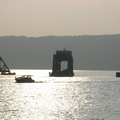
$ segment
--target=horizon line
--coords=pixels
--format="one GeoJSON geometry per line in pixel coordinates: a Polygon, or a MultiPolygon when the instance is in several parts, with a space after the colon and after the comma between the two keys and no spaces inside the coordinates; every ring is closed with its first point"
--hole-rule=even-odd
{"type": "Polygon", "coordinates": [[[34,38],[47,37],[73,37],[86,36],[106,36],[110,35],[108,36],[116,35],[120,35],[120,32],[119,34],[117,33],[115,34],[99,34],[93,35],[93,34],[79,35],[51,35],[41,36],[35,37],[37,36],[33,36],[19,35],[7,35],[3,36],[5,35],[1,36],[0,37],[23,37],[30,38],[34,38]]]}

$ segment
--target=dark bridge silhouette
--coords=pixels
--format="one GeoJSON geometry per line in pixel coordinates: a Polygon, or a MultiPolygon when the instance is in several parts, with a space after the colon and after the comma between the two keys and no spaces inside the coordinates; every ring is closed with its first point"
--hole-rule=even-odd
{"type": "Polygon", "coordinates": [[[52,73],[50,73],[50,76],[74,76],[73,69],[73,61],[72,52],[70,51],[68,51],[65,49],[61,51],[56,51],[56,53],[57,54],[53,55],[53,60],[52,73]],[[63,61],[67,61],[67,69],[62,70],[61,67],[61,62],[63,61]]]}

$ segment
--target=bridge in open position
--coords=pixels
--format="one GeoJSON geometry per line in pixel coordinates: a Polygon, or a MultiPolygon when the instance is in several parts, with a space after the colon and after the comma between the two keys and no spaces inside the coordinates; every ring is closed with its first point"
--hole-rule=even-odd
{"type": "Polygon", "coordinates": [[[74,76],[73,69],[73,61],[72,52],[71,51],[67,51],[66,49],[59,51],[58,52],[57,50],[55,55],[53,55],[53,60],[52,73],[49,73],[50,76],[57,76],[55,77],[59,76],[58,77],[70,76],[74,76]],[[61,69],[61,62],[63,61],[67,61],[67,69],[61,69]]]}

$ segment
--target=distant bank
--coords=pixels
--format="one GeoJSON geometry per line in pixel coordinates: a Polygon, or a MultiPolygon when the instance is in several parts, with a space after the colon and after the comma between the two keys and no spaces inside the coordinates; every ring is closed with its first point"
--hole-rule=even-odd
{"type": "MultiPolygon", "coordinates": [[[[9,67],[9,68],[14,69],[14,68],[19,69],[52,69],[52,64],[53,54],[55,54],[56,50],[63,50],[65,46],[65,48],[72,51],[74,64],[74,69],[85,70],[120,70],[120,34],[117,34],[113,35],[94,35],[74,36],[53,36],[35,37],[15,36],[1,36],[0,39],[0,55],[5,61],[9,67]]],[[[63,67],[67,67],[66,63],[63,62],[62,68],[63,67]]]]}

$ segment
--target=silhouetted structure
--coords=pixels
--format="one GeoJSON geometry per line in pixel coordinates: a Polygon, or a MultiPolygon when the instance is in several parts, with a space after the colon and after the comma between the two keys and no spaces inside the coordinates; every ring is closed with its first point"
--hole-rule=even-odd
{"type": "Polygon", "coordinates": [[[0,69],[1,75],[15,75],[15,73],[11,73],[10,70],[2,58],[0,56],[0,69]]]}
{"type": "Polygon", "coordinates": [[[68,51],[65,49],[61,51],[56,51],[56,53],[57,54],[53,55],[53,60],[52,73],[50,73],[50,76],[74,76],[73,69],[73,61],[72,52],[70,51],[68,51]],[[61,62],[63,61],[67,61],[67,69],[62,70],[61,67],[61,62]]]}
{"type": "Polygon", "coordinates": [[[116,72],[116,77],[120,77],[120,72],[116,72]]]}

